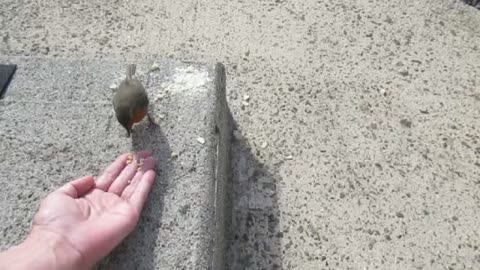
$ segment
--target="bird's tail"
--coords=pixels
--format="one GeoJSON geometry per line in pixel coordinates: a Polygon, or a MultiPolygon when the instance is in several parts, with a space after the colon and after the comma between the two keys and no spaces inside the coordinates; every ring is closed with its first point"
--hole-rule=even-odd
{"type": "Polygon", "coordinates": [[[127,80],[131,80],[135,74],[136,70],[136,66],[135,64],[132,64],[128,65],[126,74],[126,78],[127,80]]]}

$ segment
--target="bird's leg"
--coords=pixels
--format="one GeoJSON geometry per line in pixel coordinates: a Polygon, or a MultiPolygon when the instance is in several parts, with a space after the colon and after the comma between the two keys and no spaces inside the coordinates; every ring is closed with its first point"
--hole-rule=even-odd
{"type": "Polygon", "coordinates": [[[156,124],[153,118],[150,113],[147,113],[147,117],[149,122],[149,125],[150,127],[156,124]]]}

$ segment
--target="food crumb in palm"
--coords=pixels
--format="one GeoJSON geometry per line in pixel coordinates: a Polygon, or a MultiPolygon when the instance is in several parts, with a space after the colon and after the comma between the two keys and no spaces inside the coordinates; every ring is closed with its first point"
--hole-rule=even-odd
{"type": "Polygon", "coordinates": [[[131,154],[130,153],[127,157],[126,164],[128,164],[132,163],[133,159],[133,155],[131,154]]]}

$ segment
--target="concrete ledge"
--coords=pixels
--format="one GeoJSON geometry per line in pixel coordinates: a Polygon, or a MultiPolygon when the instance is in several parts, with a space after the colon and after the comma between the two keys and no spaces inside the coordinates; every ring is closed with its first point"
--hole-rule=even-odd
{"type": "Polygon", "coordinates": [[[0,57],[0,64],[18,64],[18,69],[0,105],[0,183],[2,187],[0,194],[0,233],[0,246],[4,248],[20,241],[28,230],[31,219],[41,199],[50,191],[73,178],[99,172],[120,153],[131,150],[149,149],[158,160],[156,182],[136,231],[110,256],[98,265],[98,269],[222,269],[224,265],[230,214],[229,150],[231,125],[225,95],[225,73],[222,64],[213,65],[177,62],[172,60],[147,60],[137,61],[137,72],[146,86],[152,105],[150,110],[159,126],[151,128],[147,123],[141,123],[134,128],[133,138],[126,138],[124,131],[115,119],[111,102],[113,86],[118,85],[124,76],[126,62],[119,60],[74,60],[0,57]],[[178,158],[171,158],[171,152],[178,153],[178,158]]]}

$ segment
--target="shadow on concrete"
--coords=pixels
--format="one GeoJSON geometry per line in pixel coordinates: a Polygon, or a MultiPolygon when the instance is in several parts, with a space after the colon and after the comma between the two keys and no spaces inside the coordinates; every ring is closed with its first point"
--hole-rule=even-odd
{"type": "Polygon", "coordinates": [[[142,212],[140,220],[136,228],[117,249],[99,265],[98,269],[156,269],[156,249],[157,239],[162,237],[158,235],[163,211],[165,191],[168,185],[168,179],[172,178],[170,166],[170,155],[171,151],[166,137],[159,126],[155,124],[150,126],[146,123],[141,125],[136,126],[132,135],[132,151],[149,150],[157,160],[156,169],[157,176],[146,204],[142,212]]]}
{"type": "MultiPolygon", "coordinates": [[[[233,136],[231,157],[233,194],[233,214],[232,229],[233,237],[228,254],[228,269],[236,270],[245,269],[283,269],[282,264],[281,242],[283,235],[279,227],[280,214],[278,200],[277,178],[272,170],[257,160],[249,143],[243,137],[233,136]]],[[[238,126],[234,121],[234,129],[238,131],[238,126]]]]}

